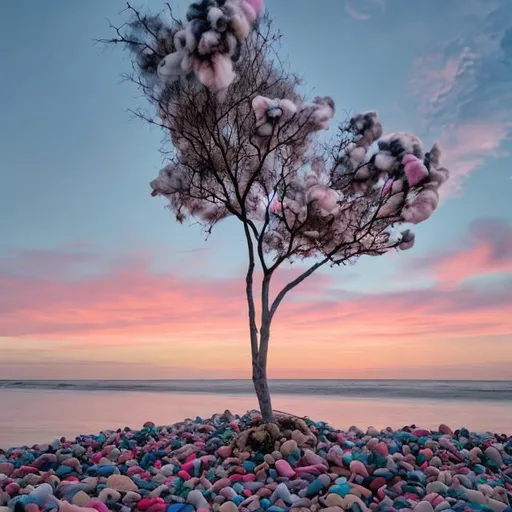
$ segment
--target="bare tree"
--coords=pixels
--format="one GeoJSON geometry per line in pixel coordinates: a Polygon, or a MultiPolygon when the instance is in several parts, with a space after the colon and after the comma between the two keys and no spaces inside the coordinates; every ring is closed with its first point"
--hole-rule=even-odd
{"type": "Polygon", "coordinates": [[[245,279],[252,364],[252,376],[263,420],[272,421],[273,413],[267,379],[267,360],[272,323],[281,302],[291,290],[324,265],[345,265],[364,255],[378,256],[392,249],[410,249],[415,242],[412,231],[397,229],[403,222],[418,223],[427,219],[439,204],[438,188],[448,177],[448,171],[439,165],[440,151],[436,144],[426,154],[420,139],[403,131],[383,136],[382,127],[375,112],[356,115],[338,125],[334,135],[319,137],[334,115],[334,101],[329,97],[316,97],[310,103],[298,91],[300,81],[279,59],[280,34],[274,30],[268,16],[258,16],[253,0],[204,0],[189,7],[186,23],[176,19],[169,7],[157,16],[144,14],[129,4],[130,21],[115,29],[116,36],[101,42],[121,45],[130,49],[134,71],[127,76],[143,93],[150,108],[134,112],[143,120],[162,129],[171,149],[162,149],[169,162],[151,183],[152,195],[165,196],[179,223],[192,216],[210,233],[215,224],[229,216],[238,219],[245,235],[248,263],[245,279]],[[310,260],[310,266],[271,298],[270,285],[280,266],[294,260],[310,260]],[[257,319],[254,279],[257,264],[262,274],[260,305],[261,319],[257,319]]]}

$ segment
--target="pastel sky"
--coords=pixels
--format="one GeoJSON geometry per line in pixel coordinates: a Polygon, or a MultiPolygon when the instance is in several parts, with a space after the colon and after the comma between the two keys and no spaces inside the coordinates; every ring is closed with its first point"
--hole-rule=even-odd
{"type": "MultiPolygon", "coordinates": [[[[126,111],[141,101],[136,91],[119,76],[130,68],[126,54],[93,45],[93,38],[110,37],[107,19],[121,22],[124,0],[108,0],[84,2],[19,0],[2,4],[0,35],[3,68],[0,91],[0,378],[248,378],[250,359],[242,278],[245,270],[243,233],[236,221],[223,221],[207,242],[196,225],[177,225],[162,200],[149,197],[149,183],[162,165],[159,131],[142,125],[126,111]]],[[[271,378],[419,378],[512,379],[512,2],[508,0],[267,0],[267,7],[284,36],[282,54],[304,78],[306,93],[334,96],[339,113],[378,109],[386,131],[415,131],[428,145],[439,138],[452,176],[442,207],[425,223],[416,228],[417,244],[412,251],[359,260],[357,266],[324,270],[300,286],[277,313],[270,354],[271,378]]],[[[284,284],[296,270],[284,268],[276,283],[284,284]]],[[[146,0],[142,5],[158,11],[164,2],[146,0]]],[[[184,13],[185,1],[172,1],[178,13],[184,13]]]]}

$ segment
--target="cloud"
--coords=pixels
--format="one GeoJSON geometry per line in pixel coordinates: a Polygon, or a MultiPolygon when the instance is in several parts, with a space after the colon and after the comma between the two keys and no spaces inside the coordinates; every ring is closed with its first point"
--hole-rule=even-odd
{"type": "Polygon", "coordinates": [[[449,186],[449,193],[456,193],[467,176],[482,166],[487,159],[506,156],[503,146],[510,138],[512,130],[509,112],[505,105],[512,105],[512,13],[507,2],[490,2],[484,6],[480,1],[463,8],[466,18],[463,31],[455,34],[453,39],[444,42],[432,54],[420,57],[413,62],[410,90],[420,114],[425,119],[427,132],[441,132],[440,141],[446,150],[444,163],[451,169],[453,178],[449,186]]]}
{"type": "Polygon", "coordinates": [[[425,257],[413,259],[410,269],[420,269],[433,277],[443,287],[459,285],[467,279],[498,274],[512,274],[512,223],[502,219],[480,219],[470,224],[467,234],[455,244],[456,248],[442,253],[429,255],[425,257]]]}
{"type": "Polygon", "coordinates": [[[356,3],[349,0],[345,4],[345,10],[348,15],[352,18],[359,21],[366,21],[372,19],[374,12],[378,10],[383,13],[385,9],[385,0],[359,0],[356,7],[356,3]]]}
{"type": "MultiPolygon", "coordinates": [[[[228,345],[235,339],[247,339],[247,319],[243,273],[230,279],[184,279],[178,274],[151,273],[147,258],[124,258],[105,273],[74,279],[67,277],[0,274],[0,335],[9,338],[61,340],[94,339],[102,347],[138,344],[142,338],[159,345],[161,339],[174,343],[216,343],[223,338],[228,345]]],[[[273,332],[287,343],[335,343],[341,336],[360,341],[367,346],[402,339],[421,341],[439,338],[468,338],[512,334],[512,287],[509,283],[488,285],[463,283],[448,290],[436,286],[394,292],[355,294],[333,289],[333,276],[316,274],[304,282],[278,312],[273,332]]],[[[454,283],[460,283],[465,276],[457,272],[457,262],[470,261],[470,272],[480,273],[490,261],[498,268],[507,268],[502,251],[508,252],[509,239],[503,246],[494,245],[485,251],[470,244],[468,252],[457,252],[435,263],[432,270],[443,280],[445,275],[454,283]]],[[[298,274],[298,270],[284,270],[278,279],[281,286],[298,274]]],[[[479,240],[487,228],[483,224],[475,226],[472,236],[479,240]]],[[[493,242],[505,232],[493,223],[495,230],[493,242]]]]}

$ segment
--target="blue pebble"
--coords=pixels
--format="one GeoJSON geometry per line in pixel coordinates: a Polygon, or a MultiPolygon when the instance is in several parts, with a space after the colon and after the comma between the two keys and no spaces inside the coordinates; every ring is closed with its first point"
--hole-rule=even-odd
{"type": "Polygon", "coordinates": [[[62,465],[57,468],[55,472],[56,476],[57,476],[60,478],[65,477],[69,475],[73,472],[73,469],[71,467],[62,465]]]}
{"type": "Polygon", "coordinates": [[[245,499],[241,496],[234,496],[232,500],[236,505],[240,505],[244,500],[245,499]]]}
{"type": "Polygon", "coordinates": [[[174,505],[170,505],[167,509],[167,512],[182,512],[186,505],[182,504],[172,504],[174,505]]]}
{"type": "Polygon", "coordinates": [[[111,476],[116,470],[115,466],[111,465],[107,465],[103,466],[99,466],[97,470],[97,474],[100,476],[105,477],[111,476]]]}
{"type": "Polygon", "coordinates": [[[274,480],[276,480],[278,476],[278,474],[276,470],[272,468],[270,469],[269,470],[269,476],[274,480]]]}
{"type": "Polygon", "coordinates": [[[263,498],[260,502],[261,507],[265,510],[267,510],[272,504],[270,500],[266,498],[263,498]]]}
{"type": "Polygon", "coordinates": [[[244,461],[242,465],[248,471],[246,472],[253,473],[256,466],[256,465],[254,462],[248,461],[244,461]]]}

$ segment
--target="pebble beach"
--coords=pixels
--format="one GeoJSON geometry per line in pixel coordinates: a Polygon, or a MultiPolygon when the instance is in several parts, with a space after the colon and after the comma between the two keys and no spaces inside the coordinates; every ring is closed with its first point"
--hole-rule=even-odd
{"type": "Polygon", "coordinates": [[[299,512],[323,510],[333,512],[402,511],[427,512],[512,512],[512,437],[504,434],[474,433],[464,428],[453,430],[445,424],[433,431],[411,425],[398,430],[350,427],[347,431],[337,430],[323,422],[281,414],[275,418],[277,425],[264,425],[255,410],[239,417],[227,411],[207,419],[190,419],[168,426],[157,426],[149,421],[139,430],[124,428],[69,439],[63,438],[45,444],[0,450],[0,512],[105,512],[112,511],[171,512],[240,511],[299,512]]]}

